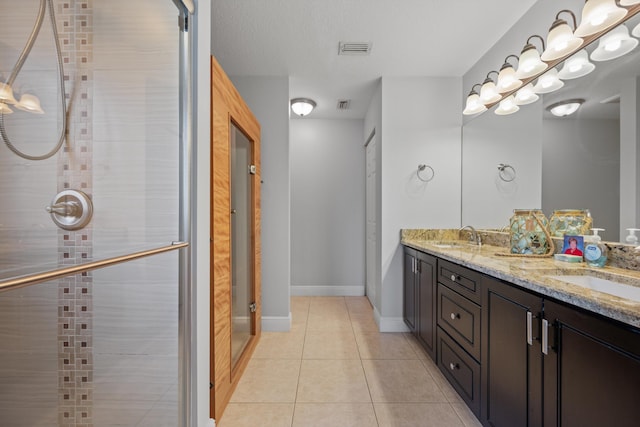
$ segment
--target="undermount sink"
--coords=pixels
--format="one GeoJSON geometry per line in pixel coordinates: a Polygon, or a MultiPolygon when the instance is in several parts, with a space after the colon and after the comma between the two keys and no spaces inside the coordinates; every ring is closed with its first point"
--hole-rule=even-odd
{"type": "Polygon", "coordinates": [[[464,241],[441,241],[439,242],[435,242],[430,244],[438,248],[446,248],[467,247],[471,247],[478,246],[471,243],[464,241]]]}
{"type": "Polygon", "coordinates": [[[547,277],[579,286],[618,297],[640,302],[640,287],[617,282],[588,275],[551,275],[547,277]]]}

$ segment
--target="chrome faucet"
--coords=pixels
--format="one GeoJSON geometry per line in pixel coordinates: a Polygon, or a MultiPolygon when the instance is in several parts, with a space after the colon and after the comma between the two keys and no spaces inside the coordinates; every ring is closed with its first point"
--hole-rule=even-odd
{"type": "Polygon", "coordinates": [[[477,232],[475,228],[469,225],[460,228],[459,231],[462,231],[469,228],[470,232],[469,242],[475,244],[479,246],[481,246],[481,237],[479,233],[477,232]]]}

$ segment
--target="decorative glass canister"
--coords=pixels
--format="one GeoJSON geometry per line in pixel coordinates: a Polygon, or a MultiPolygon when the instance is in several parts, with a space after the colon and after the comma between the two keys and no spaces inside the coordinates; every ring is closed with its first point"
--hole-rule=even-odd
{"type": "Polygon", "coordinates": [[[566,209],[564,210],[554,210],[549,222],[549,231],[552,237],[563,237],[565,234],[570,235],[587,235],[592,226],[592,218],[588,209],[566,209]]]}
{"type": "Polygon", "coordinates": [[[547,230],[548,224],[548,220],[542,211],[537,209],[516,209],[510,220],[510,250],[512,254],[525,255],[547,255],[552,249],[550,236],[547,230]]]}

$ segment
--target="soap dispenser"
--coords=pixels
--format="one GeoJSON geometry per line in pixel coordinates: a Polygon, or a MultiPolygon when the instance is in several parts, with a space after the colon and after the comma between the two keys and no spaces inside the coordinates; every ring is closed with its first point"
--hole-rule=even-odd
{"type": "Polygon", "coordinates": [[[597,228],[592,228],[593,235],[589,236],[585,236],[585,241],[588,242],[585,246],[584,255],[585,260],[590,267],[604,267],[606,263],[608,250],[606,246],[601,242],[601,238],[597,233],[605,229],[597,228]]]}
{"type": "Polygon", "coordinates": [[[634,234],[636,231],[640,231],[640,229],[634,228],[629,228],[625,229],[629,232],[629,236],[628,234],[625,239],[627,243],[635,246],[638,242],[638,236],[634,234]]]}

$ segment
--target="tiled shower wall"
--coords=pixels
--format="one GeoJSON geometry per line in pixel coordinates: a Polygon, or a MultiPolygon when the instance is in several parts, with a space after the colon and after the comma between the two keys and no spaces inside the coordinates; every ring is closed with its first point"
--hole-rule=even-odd
{"type": "MultiPolygon", "coordinates": [[[[177,11],[170,0],[53,0],[65,71],[66,98],[69,105],[68,136],[63,150],[51,159],[38,162],[23,161],[0,145],[0,191],[7,202],[0,206],[0,271],[24,265],[75,264],[144,248],[164,245],[177,238],[178,132],[178,44],[177,11]],[[94,217],[88,227],[74,232],[57,229],[43,210],[57,192],[70,188],[90,194],[94,204],[94,217]]],[[[167,255],[78,275],[24,289],[0,294],[0,425],[43,426],[177,425],[177,255],[167,255]]],[[[48,111],[56,111],[55,74],[48,15],[32,55],[23,69],[21,87],[37,91],[48,111]]],[[[0,42],[0,81],[7,77],[5,54],[14,62],[31,28],[39,0],[16,1],[0,21],[2,38],[0,42]]],[[[8,121],[11,133],[19,140],[42,139],[41,147],[49,149],[57,118],[45,117],[48,126],[35,126],[17,113],[8,121]]]]}

